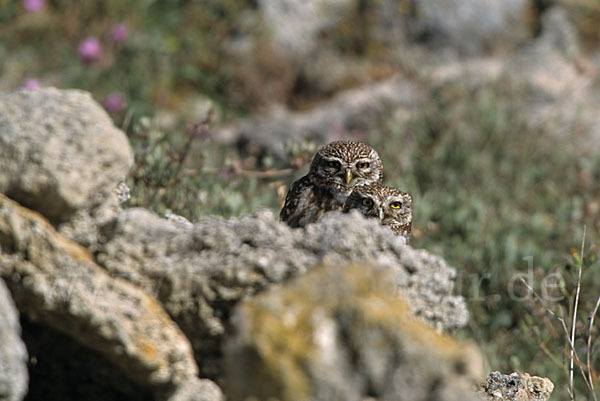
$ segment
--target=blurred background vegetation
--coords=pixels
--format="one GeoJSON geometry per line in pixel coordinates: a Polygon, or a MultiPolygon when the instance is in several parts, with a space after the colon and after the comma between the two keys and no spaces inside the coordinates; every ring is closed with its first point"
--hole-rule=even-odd
{"type": "MultiPolygon", "coordinates": [[[[379,151],[386,167],[386,182],[413,194],[415,212],[413,246],[440,254],[459,270],[459,290],[470,300],[471,324],[459,335],[473,339],[484,349],[493,370],[510,371],[517,370],[551,378],[556,385],[554,399],[566,399],[568,349],[559,323],[548,314],[547,309],[570,315],[578,268],[584,269],[576,348],[585,361],[588,315],[600,293],[597,257],[600,222],[600,160],[598,149],[586,145],[586,129],[572,129],[568,137],[556,134],[551,124],[530,125],[529,90],[503,75],[474,86],[459,80],[432,85],[420,73],[419,59],[440,65],[438,56],[446,50],[427,44],[430,36],[407,25],[407,35],[399,43],[382,40],[377,27],[382,18],[376,12],[384,1],[370,0],[355,1],[318,40],[321,46],[333,49],[339,61],[356,68],[327,87],[273,45],[269,26],[258,15],[260,0],[127,1],[0,0],[0,90],[34,90],[41,85],[89,90],[127,134],[136,153],[136,164],[127,182],[133,192],[129,206],[147,207],[162,215],[168,210],[194,220],[204,215],[238,216],[264,206],[278,212],[289,183],[304,174],[319,141],[307,137],[285,142],[279,152],[246,139],[226,142],[220,138],[221,128],[262,113],[276,102],[295,112],[317,108],[339,92],[400,74],[422,88],[427,101],[402,119],[392,106],[376,117],[368,132],[342,127],[337,136],[367,141],[379,151]],[[528,256],[533,262],[533,287],[539,291],[543,276],[556,271],[565,279],[553,293],[565,297],[553,303],[518,302],[510,298],[507,289],[516,272],[528,273],[528,256]],[[584,260],[578,257],[585,225],[586,229],[584,260]],[[393,51],[398,46],[406,46],[410,51],[393,51]]],[[[574,25],[585,61],[597,51],[600,28],[600,2],[593,0],[536,0],[529,3],[523,23],[527,33],[510,48],[486,44],[476,51],[456,51],[451,58],[457,60],[515,53],[542,33],[540,18],[547,9],[558,6],[566,10],[574,25]]],[[[414,1],[394,1],[399,17],[417,19],[414,1]]],[[[578,373],[575,388],[582,399],[590,395],[578,373]]],[[[600,369],[600,352],[593,355],[593,367],[600,369]]],[[[600,334],[597,326],[593,331],[595,345],[600,334]]]]}

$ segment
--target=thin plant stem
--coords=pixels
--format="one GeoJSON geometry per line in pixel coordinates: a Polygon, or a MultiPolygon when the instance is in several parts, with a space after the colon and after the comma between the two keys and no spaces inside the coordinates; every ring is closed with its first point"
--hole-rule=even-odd
{"type": "Polygon", "coordinates": [[[587,346],[587,351],[586,362],[587,366],[588,380],[590,388],[591,393],[594,401],[598,401],[594,386],[592,371],[591,359],[592,347],[592,330],[594,322],[595,316],[600,306],[600,297],[598,297],[594,308],[590,315],[588,331],[587,346]]]}
{"type": "Polygon", "coordinates": [[[575,351],[574,346],[576,330],[576,323],[581,285],[584,252],[586,231],[586,225],[584,225],[581,247],[580,261],[580,265],[578,271],[578,276],[576,288],[576,291],[573,309],[573,314],[571,324],[571,328],[570,341],[571,345],[569,368],[569,392],[571,397],[571,401],[575,399],[574,394],[573,380],[575,351]]]}

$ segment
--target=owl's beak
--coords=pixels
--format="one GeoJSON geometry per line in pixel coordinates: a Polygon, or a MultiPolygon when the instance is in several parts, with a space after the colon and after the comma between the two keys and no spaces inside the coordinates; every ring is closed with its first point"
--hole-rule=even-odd
{"type": "Polygon", "coordinates": [[[380,207],[379,210],[379,218],[381,222],[384,218],[385,217],[383,208],[380,207]]]}
{"type": "Polygon", "coordinates": [[[346,169],[345,172],[345,180],[348,185],[351,182],[352,178],[352,174],[351,169],[346,169]]]}

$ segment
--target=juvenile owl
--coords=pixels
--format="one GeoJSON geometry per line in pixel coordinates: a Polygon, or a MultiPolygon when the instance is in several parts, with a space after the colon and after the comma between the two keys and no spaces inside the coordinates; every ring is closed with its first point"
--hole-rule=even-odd
{"type": "Polygon", "coordinates": [[[370,146],[364,143],[351,141],[336,141],[323,146],[318,150],[311,163],[308,174],[294,182],[287,194],[284,205],[280,213],[280,219],[292,227],[303,227],[307,224],[315,222],[326,212],[334,210],[341,210],[346,200],[355,187],[382,182],[383,168],[381,160],[377,152],[370,146]]]}
{"type": "Polygon", "coordinates": [[[343,212],[347,213],[350,209],[357,209],[364,215],[368,217],[378,218],[384,226],[389,227],[394,233],[403,237],[408,241],[410,236],[412,221],[412,199],[409,194],[392,187],[375,184],[373,185],[356,187],[346,201],[343,207],[343,212]]]}

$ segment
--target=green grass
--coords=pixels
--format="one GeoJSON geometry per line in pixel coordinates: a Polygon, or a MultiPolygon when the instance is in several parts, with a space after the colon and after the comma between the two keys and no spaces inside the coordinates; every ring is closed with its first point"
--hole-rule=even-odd
{"type": "MultiPolygon", "coordinates": [[[[529,128],[523,113],[528,94],[501,81],[473,91],[457,86],[448,86],[435,93],[427,107],[414,116],[407,127],[396,127],[392,120],[386,122],[378,138],[373,141],[382,154],[389,182],[412,193],[415,207],[415,231],[414,246],[426,248],[443,256],[460,271],[460,291],[470,302],[471,322],[465,335],[474,339],[485,349],[492,368],[506,371],[520,370],[551,377],[556,385],[556,399],[565,399],[564,336],[551,334],[561,329],[539,304],[514,301],[509,295],[509,284],[516,273],[529,271],[526,258],[532,258],[534,273],[533,287],[539,292],[542,280],[547,273],[558,272],[565,278],[564,287],[557,293],[567,296],[565,300],[547,306],[555,310],[562,309],[567,316],[574,289],[575,267],[569,250],[580,246],[583,228],[587,224],[587,245],[598,243],[598,212],[593,210],[598,198],[600,172],[599,153],[576,146],[578,137],[556,138],[553,132],[529,128]]],[[[595,265],[584,276],[581,320],[580,325],[584,323],[600,288],[595,265]]],[[[598,249],[592,248],[587,254],[593,258],[598,249]]],[[[579,393],[586,393],[578,377],[579,393]]],[[[524,287],[518,286],[520,296],[524,287]]],[[[595,354],[596,365],[600,358],[595,354]]]]}

